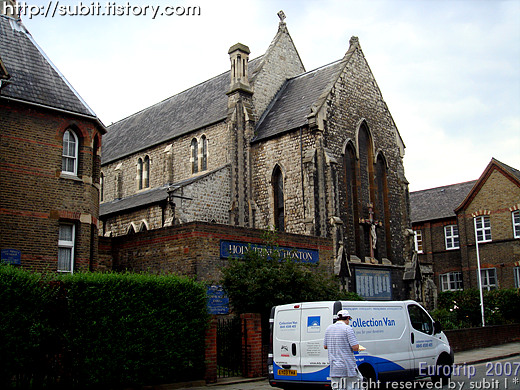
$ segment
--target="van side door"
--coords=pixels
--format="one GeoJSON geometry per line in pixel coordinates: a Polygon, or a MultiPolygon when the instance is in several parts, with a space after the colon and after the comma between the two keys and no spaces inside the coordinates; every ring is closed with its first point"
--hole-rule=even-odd
{"type": "Polygon", "coordinates": [[[417,376],[420,367],[430,366],[434,366],[436,362],[436,352],[438,340],[434,335],[433,321],[427,312],[420,306],[416,304],[409,304],[407,308],[411,325],[410,334],[410,340],[414,361],[414,368],[417,376]]]}

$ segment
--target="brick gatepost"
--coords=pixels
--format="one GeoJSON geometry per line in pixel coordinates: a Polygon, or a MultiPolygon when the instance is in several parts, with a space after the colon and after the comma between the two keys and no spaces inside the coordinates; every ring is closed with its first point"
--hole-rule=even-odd
{"type": "Polygon", "coordinates": [[[206,383],[213,383],[217,382],[217,325],[218,321],[216,317],[213,316],[210,321],[208,329],[206,330],[205,347],[205,359],[206,367],[204,380],[205,378],[206,383]]]}
{"type": "Polygon", "coordinates": [[[242,337],[242,354],[243,376],[250,378],[261,377],[262,375],[263,360],[262,355],[262,337],[261,316],[257,313],[247,313],[241,315],[242,337]]]}

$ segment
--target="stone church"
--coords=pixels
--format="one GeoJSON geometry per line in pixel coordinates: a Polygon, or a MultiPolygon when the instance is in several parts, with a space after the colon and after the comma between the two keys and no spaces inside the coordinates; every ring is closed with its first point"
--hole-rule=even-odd
{"type": "Polygon", "coordinates": [[[195,222],[247,229],[275,229],[279,232],[306,237],[310,240],[327,238],[331,243],[331,270],[342,276],[347,288],[376,299],[401,299],[410,297],[405,278],[418,279],[411,264],[413,249],[407,236],[410,227],[408,189],[403,166],[404,144],[356,37],[350,38],[350,44],[343,58],[307,72],[285,24],[285,15],[280,11],[278,31],[264,54],[250,60],[250,48],[238,42],[229,49],[230,69],[225,72],[109,126],[103,140],[101,171],[100,235],[113,238],[195,222]]]}

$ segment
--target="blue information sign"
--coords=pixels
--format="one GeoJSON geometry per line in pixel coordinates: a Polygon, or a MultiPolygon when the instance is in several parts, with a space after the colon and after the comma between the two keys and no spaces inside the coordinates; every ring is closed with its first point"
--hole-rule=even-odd
{"type": "Polygon", "coordinates": [[[1,262],[14,265],[21,265],[21,252],[20,250],[12,249],[3,249],[2,248],[0,258],[1,256],[1,262]]]}
{"type": "Polygon", "coordinates": [[[211,285],[207,287],[207,293],[208,301],[207,305],[208,313],[214,315],[224,315],[229,313],[229,299],[221,285],[211,285]]]}
{"type": "Polygon", "coordinates": [[[284,259],[289,258],[298,262],[315,264],[319,262],[319,251],[308,249],[284,247],[276,247],[276,249],[272,249],[260,244],[252,244],[240,242],[221,240],[220,243],[220,254],[221,258],[243,258],[245,254],[250,250],[258,252],[266,252],[269,256],[273,250],[278,250],[281,258],[284,259]]]}
{"type": "Polygon", "coordinates": [[[355,268],[356,286],[356,290],[359,295],[366,299],[375,300],[391,300],[392,298],[391,274],[389,270],[370,269],[362,268],[355,268]]]}

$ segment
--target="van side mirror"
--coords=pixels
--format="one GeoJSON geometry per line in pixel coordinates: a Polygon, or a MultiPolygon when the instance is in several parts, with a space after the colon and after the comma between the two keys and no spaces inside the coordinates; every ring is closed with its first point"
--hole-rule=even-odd
{"type": "Polygon", "coordinates": [[[437,334],[442,332],[442,326],[440,322],[436,321],[435,320],[433,325],[434,329],[434,334],[437,334]]]}

